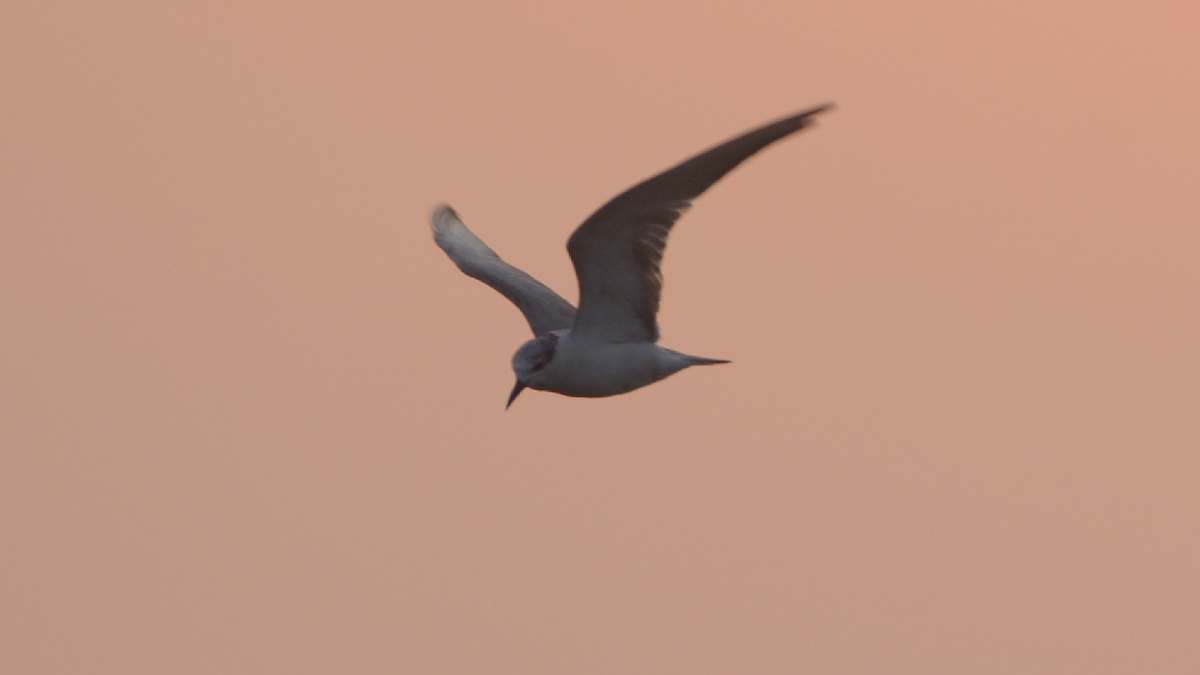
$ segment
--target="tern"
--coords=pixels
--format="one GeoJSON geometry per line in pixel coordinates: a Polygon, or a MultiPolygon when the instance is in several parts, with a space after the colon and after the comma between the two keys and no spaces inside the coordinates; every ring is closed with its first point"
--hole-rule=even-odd
{"type": "Polygon", "coordinates": [[[830,109],[833,104],[823,104],[761,126],[709,149],[617,195],[586,219],[571,235],[566,246],[580,286],[578,310],[550,288],[505,261],[467,228],[452,207],[442,204],[430,215],[435,241],[462,272],[494,288],[520,309],[535,335],[515,352],[511,362],[517,381],[507,400],[506,410],[526,387],[576,397],[604,397],[627,393],[663,379],[690,366],[730,363],[723,359],[694,356],[659,346],[658,312],[663,281],[660,267],[670,229],[695,199],[742,162],[769,145],[813,124],[817,115],[830,109]]]}

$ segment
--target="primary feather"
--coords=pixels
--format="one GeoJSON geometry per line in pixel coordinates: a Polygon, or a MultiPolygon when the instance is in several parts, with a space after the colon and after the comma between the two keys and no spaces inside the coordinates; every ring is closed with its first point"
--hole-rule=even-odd
{"type": "Polygon", "coordinates": [[[745,160],[767,146],[808,126],[814,116],[830,108],[831,104],[824,104],[765,125],[720,144],[626,190],[596,211],[570,237],[567,248],[575,268],[580,288],[579,306],[571,333],[579,337],[609,342],[656,342],[659,337],[657,319],[662,287],[661,263],[668,236],[674,224],[697,197],[745,160]]]}

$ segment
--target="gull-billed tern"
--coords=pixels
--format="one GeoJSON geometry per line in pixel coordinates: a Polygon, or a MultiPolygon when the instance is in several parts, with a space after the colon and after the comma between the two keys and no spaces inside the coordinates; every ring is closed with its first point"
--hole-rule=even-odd
{"type": "Polygon", "coordinates": [[[756,128],[701,153],[621,193],[592,214],[569,238],[567,246],[579,283],[579,310],[548,287],[502,259],[464,225],[454,210],[443,204],[430,217],[436,242],[464,273],[481,281],[503,294],[522,311],[535,336],[517,350],[511,362],[517,378],[506,407],[527,387],[577,397],[602,397],[626,393],[660,380],[690,366],[729,363],[725,360],[690,355],[656,345],[659,335],[656,318],[662,289],[661,262],[669,231],[691,202],[743,161],[769,145],[812,124],[817,115],[832,108],[832,104],[823,104],[756,128]]]}

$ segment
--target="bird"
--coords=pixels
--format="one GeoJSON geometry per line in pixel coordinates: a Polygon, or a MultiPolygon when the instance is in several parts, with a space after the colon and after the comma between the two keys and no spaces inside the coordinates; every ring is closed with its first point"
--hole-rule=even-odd
{"type": "Polygon", "coordinates": [[[661,263],[670,230],[693,201],[739,164],[766,147],[813,124],[816,117],[834,107],[827,102],[762,125],[708,149],[620,193],[589,216],[571,235],[566,246],[580,286],[578,309],[540,281],[504,261],[465,225],[456,212],[447,203],[434,208],[430,218],[435,242],[464,273],[488,285],[514,303],[523,314],[535,336],[517,348],[511,363],[517,379],[505,405],[506,411],[526,387],[573,397],[605,397],[627,393],[661,380],[691,366],[723,364],[729,360],[691,355],[657,345],[660,335],[657,318],[663,283],[661,263]]]}

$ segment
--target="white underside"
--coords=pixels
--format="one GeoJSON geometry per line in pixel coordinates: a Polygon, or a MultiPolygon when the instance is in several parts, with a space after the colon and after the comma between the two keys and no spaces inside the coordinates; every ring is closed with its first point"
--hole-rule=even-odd
{"type": "Polygon", "coordinates": [[[529,381],[530,388],[578,397],[605,397],[629,392],[665,378],[689,366],[725,362],[720,360],[688,355],[650,343],[605,343],[573,340],[568,332],[563,332],[552,361],[529,381]]]}

